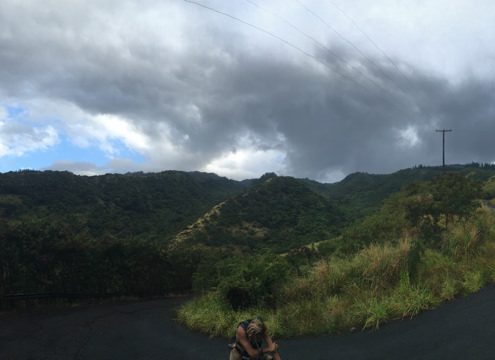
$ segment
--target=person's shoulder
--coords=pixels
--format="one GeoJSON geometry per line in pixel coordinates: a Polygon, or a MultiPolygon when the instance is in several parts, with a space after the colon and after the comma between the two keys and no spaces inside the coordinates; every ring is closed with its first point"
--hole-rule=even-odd
{"type": "Polygon", "coordinates": [[[246,336],[247,332],[247,327],[242,326],[242,323],[240,323],[236,330],[236,336],[241,337],[242,337],[246,336]]]}
{"type": "Polygon", "coordinates": [[[246,319],[248,320],[241,321],[238,326],[243,327],[241,328],[247,329],[248,326],[251,321],[250,319],[246,319]]]}

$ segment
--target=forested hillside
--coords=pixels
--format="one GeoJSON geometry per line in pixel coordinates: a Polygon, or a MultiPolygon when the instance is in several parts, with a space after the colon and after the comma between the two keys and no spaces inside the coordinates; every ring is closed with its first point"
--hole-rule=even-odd
{"type": "Polygon", "coordinates": [[[177,235],[176,240],[178,244],[202,244],[214,246],[236,245],[244,247],[248,250],[253,249],[270,249],[274,251],[286,251],[305,244],[335,236],[345,220],[336,207],[332,205],[330,201],[312,191],[299,180],[288,177],[264,176],[243,193],[230,198],[216,206],[187,229],[177,235]]]}
{"type": "Polygon", "coordinates": [[[251,314],[259,314],[267,321],[269,329],[277,336],[288,336],[343,332],[376,327],[387,320],[411,317],[426,309],[430,309],[457,296],[472,293],[495,280],[495,213],[493,209],[495,193],[494,178],[483,181],[476,180],[481,177],[450,170],[443,172],[431,180],[407,185],[386,199],[378,211],[348,226],[336,238],[308,245],[305,252],[290,253],[282,256],[269,256],[264,254],[225,259],[202,269],[195,274],[195,288],[204,294],[180,308],[179,319],[190,328],[216,335],[227,336],[235,331],[236,324],[251,314]]]}
{"type": "Polygon", "coordinates": [[[371,174],[360,172],[354,173],[349,175],[340,182],[329,184],[323,184],[309,180],[305,181],[311,189],[328,198],[333,200],[350,221],[357,220],[366,215],[373,213],[381,207],[384,199],[409,184],[421,181],[426,181],[430,180],[446,171],[460,173],[466,176],[477,180],[484,181],[495,175],[495,165],[485,164],[472,163],[468,165],[452,165],[444,167],[433,167],[419,166],[412,168],[404,169],[391,174],[371,174]]]}
{"type": "Polygon", "coordinates": [[[133,237],[166,241],[214,205],[232,195],[241,191],[243,187],[242,183],[211,174],[196,172],[190,173],[174,171],[168,171],[160,173],[149,173],[109,174],[101,176],[77,176],[69,172],[37,171],[21,171],[0,174],[0,213],[3,219],[25,221],[37,221],[71,227],[79,233],[85,233],[92,239],[106,236],[133,237]]]}
{"type": "Polygon", "coordinates": [[[167,242],[179,231],[217,203],[242,190],[243,184],[213,174],[170,171],[150,174],[134,173],[122,175],[112,174],[91,177],[77,176],[67,172],[53,172],[22,171],[0,174],[0,294],[43,292],[69,293],[102,295],[109,294],[124,294],[147,295],[190,289],[192,274],[201,255],[199,252],[184,254],[173,253],[168,250],[167,242]]]}
{"type": "MultiPolygon", "coordinates": [[[[0,174],[0,297],[4,294],[38,292],[153,295],[174,291],[205,290],[223,283],[217,274],[247,268],[254,270],[269,266],[272,270],[266,281],[280,281],[289,273],[301,274],[315,261],[330,254],[348,254],[394,235],[399,236],[405,223],[398,221],[396,202],[386,199],[403,187],[418,180],[430,179],[444,171],[466,174],[470,180],[486,180],[495,173],[495,167],[474,164],[446,169],[422,167],[404,170],[388,175],[354,174],[334,185],[267,174],[261,178],[238,182],[207,173],[170,171],[155,173],[110,174],[99,176],[77,176],[68,172],[38,171],[23,171],[0,174]]],[[[485,193],[495,195],[494,181],[484,181],[485,193]]],[[[412,187],[410,200],[416,197],[412,187]]]]}

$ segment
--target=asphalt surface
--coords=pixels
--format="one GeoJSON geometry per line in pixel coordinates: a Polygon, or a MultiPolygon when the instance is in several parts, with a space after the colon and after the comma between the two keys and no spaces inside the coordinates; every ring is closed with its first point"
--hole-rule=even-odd
{"type": "MultiPolygon", "coordinates": [[[[117,305],[109,304],[63,309],[47,309],[21,313],[0,313],[0,360],[74,359],[116,359],[120,360],[135,359],[216,359],[228,359],[227,341],[191,332],[174,322],[174,309],[184,300],[171,298],[167,299],[117,305]]],[[[433,311],[426,312],[411,320],[394,321],[377,330],[342,335],[278,340],[283,359],[326,359],[495,359],[495,286],[492,285],[469,297],[457,299],[433,311]]]]}

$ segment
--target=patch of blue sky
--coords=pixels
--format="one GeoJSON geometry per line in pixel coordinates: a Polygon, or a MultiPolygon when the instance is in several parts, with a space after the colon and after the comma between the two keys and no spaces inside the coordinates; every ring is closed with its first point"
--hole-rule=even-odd
{"type": "Polygon", "coordinates": [[[0,172],[5,172],[21,170],[29,169],[30,170],[36,170],[40,169],[39,165],[43,163],[39,157],[39,153],[35,155],[27,153],[21,156],[17,156],[9,155],[5,156],[0,159],[0,172]]]}
{"type": "MultiPolygon", "coordinates": [[[[51,167],[56,161],[90,163],[103,168],[112,158],[127,159],[136,164],[140,164],[144,162],[144,157],[139,153],[131,149],[119,140],[109,141],[111,146],[114,151],[111,157],[99,147],[97,142],[90,142],[90,146],[82,147],[75,144],[64,134],[59,134],[59,139],[58,143],[48,148],[35,150],[31,152],[27,152],[20,156],[14,155],[8,155],[0,158],[0,172],[14,171],[22,169],[29,169],[38,170],[51,167]]],[[[18,124],[30,127],[35,127],[40,125],[31,119],[26,108],[20,105],[13,103],[0,103],[0,106],[4,109],[6,117],[5,121],[14,121],[18,124]]],[[[49,120],[55,127],[64,121],[55,117],[49,120]]]]}
{"type": "Polygon", "coordinates": [[[5,108],[7,115],[10,118],[16,118],[26,113],[26,109],[23,107],[19,105],[7,105],[3,108],[5,108]]]}
{"type": "MultiPolygon", "coordinates": [[[[0,159],[0,172],[5,172],[26,169],[38,170],[48,168],[58,161],[79,162],[91,163],[99,167],[104,167],[112,159],[108,155],[97,146],[81,147],[74,144],[64,137],[59,143],[49,148],[26,153],[21,156],[8,155],[0,159]]],[[[117,141],[111,144],[116,150],[115,157],[128,159],[137,164],[141,163],[145,160],[141,155],[129,149],[123,144],[117,141]]]]}
{"type": "Polygon", "coordinates": [[[3,157],[1,160],[0,171],[4,172],[9,171],[13,171],[23,169],[29,169],[38,170],[49,167],[57,161],[69,161],[77,162],[82,161],[94,163],[96,165],[103,165],[106,161],[103,153],[96,148],[89,148],[83,149],[73,145],[64,139],[50,148],[27,152],[20,156],[15,156],[11,155],[3,157]]]}
{"type": "Polygon", "coordinates": [[[104,152],[95,146],[81,147],[72,143],[66,138],[62,138],[60,142],[54,147],[54,154],[49,157],[51,157],[49,166],[56,161],[84,162],[88,162],[94,164],[98,166],[103,166],[108,160],[108,158],[104,152]]]}
{"type": "Polygon", "coordinates": [[[112,146],[115,151],[114,157],[119,158],[123,158],[128,159],[133,161],[134,163],[139,164],[143,163],[145,159],[144,158],[141,154],[131,149],[125,145],[125,144],[118,140],[111,141],[112,146]]]}

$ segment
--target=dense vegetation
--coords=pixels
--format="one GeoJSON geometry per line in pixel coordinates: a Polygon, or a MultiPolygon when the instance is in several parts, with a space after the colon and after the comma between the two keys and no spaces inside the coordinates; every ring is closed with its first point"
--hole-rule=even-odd
{"type": "Polygon", "coordinates": [[[0,300],[3,294],[44,292],[104,295],[109,294],[150,295],[191,289],[192,274],[203,253],[200,249],[193,252],[169,251],[168,240],[212,206],[231,195],[242,191],[244,185],[212,174],[169,171],[155,174],[134,173],[123,175],[112,174],[92,177],[77,176],[67,172],[50,172],[23,171],[0,174],[0,300]]]}
{"type": "MultiPolygon", "coordinates": [[[[416,168],[389,175],[356,174],[337,184],[325,184],[268,174],[259,179],[237,182],[210,174],[169,171],[155,174],[139,173],[85,177],[63,172],[45,172],[25,171],[0,174],[0,300],[4,294],[41,292],[87,294],[96,296],[108,294],[145,296],[192,290],[205,295],[181,311],[181,319],[190,326],[210,333],[227,334],[231,325],[248,313],[266,313],[277,333],[288,335],[348,328],[360,323],[364,315],[348,320],[331,318],[340,326],[330,327],[326,321],[309,330],[297,322],[312,315],[321,317],[322,308],[338,299],[347,304],[349,298],[368,297],[370,281],[359,283],[371,273],[366,264],[392,260],[397,253],[407,259],[408,276],[403,275],[403,261],[390,278],[391,287],[400,283],[423,289],[422,280],[427,272],[424,264],[431,257],[449,265],[451,295],[476,288],[469,279],[481,284],[491,279],[489,269],[479,275],[466,260],[490,266],[491,212],[476,210],[478,203],[472,199],[483,197],[487,206],[494,206],[495,188],[495,168],[488,166],[471,165],[449,169],[468,177],[446,177],[436,182],[412,183],[414,178],[430,180],[443,172],[436,168],[416,168]],[[469,256],[452,258],[445,244],[461,252],[461,239],[469,256]],[[364,284],[352,289],[361,293],[347,292],[349,283],[364,284]],[[449,200],[461,193],[466,196],[456,203],[449,200]],[[211,329],[211,317],[222,320],[211,329]],[[339,273],[339,285],[332,285],[339,273]],[[442,192],[443,187],[452,190],[449,194],[442,192]],[[482,181],[482,196],[480,190],[478,180],[482,181]],[[411,184],[398,193],[402,185],[411,184]]],[[[389,310],[378,322],[397,315],[389,310]]]]}
{"type": "Polygon", "coordinates": [[[183,232],[178,235],[176,241],[183,246],[199,243],[214,246],[235,245],[245,251],[250,251],[263,248],[278,252],[287,251],[296,247],[316,241],[329,238],[336,233],[343,223],[343,217],[335,207],[325,198],[312,191],[301,182],[293,178],[272,176],[263,177],[251,187],[239,195],[230,198],[216,207],[183,232]]]}
{"type": "Polygon", "coordinates": [[[413,168],[404,169],[391,174],[381,175],[364,173],[360,172],[351,174],[341,181],[333,184],[321,184],[310,180],[306,180],[309,187],[316,192],[328,198],[333,200],[350,221],[359,221],[362,217],[376,212],[381,206],[384,199],[397,192],[407,185],[422,181],[428,181],[441,174],[446,171],[460,173],[468,177],[481,181],[486,181],[495,174],[495,166],[490,164],[485,164],[473,163],[468,165],[452,165],[445,167],[433,167],[417,166],[413,168]]]}
{"type": "Polygon", "coordinates": [[[233,333],[235,324],[254,313],[263,315],[274,335],[289,336],[308,334],[333,333],[377,326],[385,320],[412,316],[461,294],[468,294],[495,280],[495,215],[487,202],[493,194],[493,179],[483,184],[474,177],[467,177],[458,172],[441,174],[430,181],[409,185],[389,198],[376,214],[371,215],[358,224],[351,225],[333,241],[327,240],[307,247],[306,261],[301,262],[302,253],[294,263],[291,252],[287,256],[271,258],[256,256],[241,260],[230,259],[216,264],[207,277],[196,276],[195,287],[204,294],[186,305],[179,311],[179,317],[187,326],[210,334],[226,336],[233,333]]]}
{"type": "Polygon", "coordinates": [[[86,232],[89,237],[116,236],[123,238],[133,237],[163,241],[171,238],[179,231],[217,203],[242,190],[243,184],[211,174],[170,171],[155,174],[131,173],[123,175],[115,174],[88,177],[75,175],[68,172],[39,171],[21,171],[0,174],[0,213],[3,219],[16,220],[36,219],[44,223],[63,222],[78,232],[86,232]]]}

